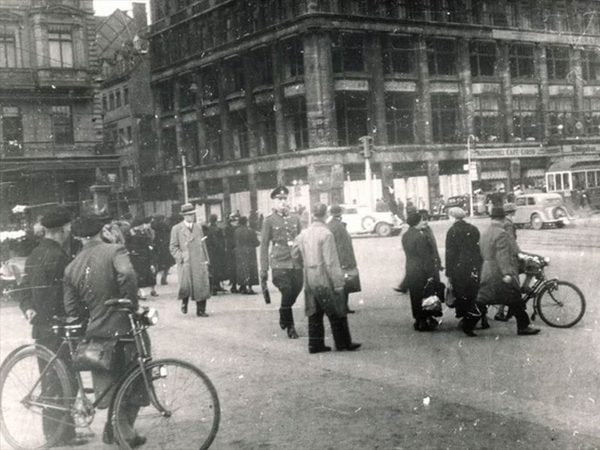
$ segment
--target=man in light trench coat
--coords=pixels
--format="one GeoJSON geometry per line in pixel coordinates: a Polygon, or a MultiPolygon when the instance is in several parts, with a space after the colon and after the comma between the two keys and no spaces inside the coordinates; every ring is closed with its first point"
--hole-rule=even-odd
{"type": "Polygon", "coordinates": [[[183,204],[181,210],[184,220],[172,228],[170,240],[170,251],[176,262],[180,287],[178,297],[181,301],[181,312],[187,315],[189,298],[196,302],[196,313],[198,317],[208,317],[206,310],[206,302],[210,295],[209,268],[210,263],[201,224],[196,223],[195,208],[192,204],[183,204]]]}

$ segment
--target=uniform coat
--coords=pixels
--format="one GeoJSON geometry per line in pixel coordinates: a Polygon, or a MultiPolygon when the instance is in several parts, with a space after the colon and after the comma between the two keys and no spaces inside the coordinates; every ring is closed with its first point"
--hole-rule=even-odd
{"type": "Polygon", "coordinates": [[[251,286],[259,284],[258,271],[258,267],[256,249],[260,244],[256,234],[253,230],[244,225],[240,225],[234,232],[235,242],[235,250],[236,270],[237,282],[242,286],[251,286]]]}
{"type": "Polygon", "coordinates": [[[178,299],[191,298],[196,301],[207,300],[210,296],[210,290],[208,264],[210,262],[204,241],[204,237],[200,223],[194,223],[191,232],[183,221],[172,228],[170,242],[170,250],[172,255],[176,262],[180,286],[178,299]]]}
{"type": "Polygon", "coordinates": [[[300,269],[300,266],[292,260],[291,254],[291,250],[294,240],[300,233],[302,229],[299,217],[294,214],[289,214],[284,216],[276,212],[265,218],[262,229],[260,242],[260,268],[264,271],[268,270],[270,265],[272,269],[300,269]],[[273,244],[269,253],[269,248],[271,241],[273,244]]]}
{"type": "Polygon", "coordinates": [[[492,220],[488,229],[483,232],[480,242],[480,247],[483,260],[480,289],[477,297],[477,301],[484,304],[511,304],[521,301],[518,279],[518,252],[516,244],[510,235],[504,230],[502,220],[492,220]],[[503,283],[502,278],[507,275],[513,278],[513,283],[503,283]]]}
{"type": "Polygon", "coordinates": [[[334,237],[325,223],[316,220],[298,236],[294,250],[294,259],[303,266],[305,301],[305,312],[308,317],[318,312],[317,301],[321,301],[322,295],[318,295],[322,290],[330,293],[329,300],[336,302],[332,307],[320,304],[319,308],[330,315],[334,310],[337,317],[344,317],[346,313],[346,306],[342,296],[334,296],[333,290],[344,287],[344,275],[339,260],[334,237]]]}

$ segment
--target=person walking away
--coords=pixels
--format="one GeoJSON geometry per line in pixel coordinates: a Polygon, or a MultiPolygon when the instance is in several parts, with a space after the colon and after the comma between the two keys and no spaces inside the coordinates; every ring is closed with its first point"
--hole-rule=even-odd
{"type": "Polygon", "coordinates": [[[302,229],[300,220],[297,215],[290,215],[288,201],[289,190],[284,186],[279,186],[272,191],[270,196],[274,204],[274,212],[264,219],[260,241],[260,275],[261,281],[267,282],[269,263],[272,270],[272,277],[273,283],[281,293],[281,305],[279,309],[279,323],[281,328],[287,331],[288,337],[296,340],[298,336],[295,326],[292,308],[303,287],[303,275],[301,267],[298,263],[292,260],[291,249],[295,239],[300,233],[302,229]]]}
{"type": "MultiPolygon", "coordinates": [[[[515,243],[517,242],[517,232],[516,227],[514,224],[513,219],[516,213],[516,205],[513,203],[507,203],[502,206],[504,210],[505,216],[503,223],[503,227],[506,232],[512,237],[515,243]]],[[[507,314],[507,309],[506,305],[499,305],[498,310],[494,317],[495,320],[504,322],[508,321],[512,317],[507,314]]],[[[518,254],[520,251],[517,244],[516,250],[518,254]]]]}
{"type": "Polygon", "coordinates": [[[228,277],[230,285],[230,293],[238,293],[237,282],[237,273],[236,275],[237,268],[235,246],[235,231],[239,224],[239,217],[233,214],[231,214],[225,226],[224,232],[226,247],[226,253],[228,277]]]}
{"type": "Polygon", "coordinates": [[[476,227],[464,221],[466,213],[461,207],[451,207],[448,212],[449,219],[455,221],[448,231],[446,237],[446,275],[456,299],[456,317],[461,319],[458,325],[467,336],[476,336],[473,330],[481,315],[475,303],[478,291],[482,261],[479,245],[480,233],[476,227]]]}
{"type": "Polygon", "coordinates": [[[209,218],[209,223],[206,229],[206,245],[210,261],[209,271],[211,287],[211,295],[217,295],[218,292],[223,292],[224,290],[221,286],[221,281],[228,279],[228,272],[226,254],[226,243],[223,230],[217,224],[218,218],[216,214],[211,214],[209,218]]]}
{"type": "Polygon", "coordinates": [[[139,300],[146,300],[146,295],[142,288],[151,287],[151,296],[158,296],[155,287],[156,278],[155,274],[154,255],[151,239],[146,231],[146,226],[142,218],[134,218],[131,224],[131,229],[129,234],[126,238],[126,246],[129,252],[129,256],[137,276],[138,296],[139,300]]]}
{"type": "Polygon", "coordinates": [[[518,247],[512,237],[504,229],[504,223],[505,214],[502,207],[493,207],[491,213],[491,222],[488,228],[482,233],[480,245],[483,262],[480,287],[477,297],[477,303],[486,306],[490,304],[504,304],[509,306],[509,314],[514,315],[517,321],[517,335],[533,335],[539,333],[539,329],[531,327],[525,304],[521,297],[519,281],[518,247]]]}
{"type": "Polygon", "coordinates": [[[170,267],[175,263],[171,254],[170,255],[169,246],[171,228],[165,222],[165,216],[158,214],[153,217],[151,224],[151,227],[155,234],[154,245],[155,257],[157,273],[160,275],[160,285],[167,285],[167,278],[170,267]]]}
{"type": "MultiPolygon", "coordinates": [[[[115,347],[116,359],[113,371],[92,371],[94,390],[97,397],[108,388],[112,386],[112,390],[106,395],[97,407],[107,408],[118,380],[126,373],[131,364],[135,363],[136,347],[131,340],[131,325],[127,315],[105,305],[106,300],[122,298],[131,300],[133,312],[138,309],[136,274],[131,262],[126,247],[120,244],[111,244],[103,242],[101,235],[103,224],[97,215],[86,215],[73,221],[73,232],[83,243],[82,249],[75,259],[66,267],[64,281],[64,304],[67,315],[87,321],[85,338],[111,341],[115,347]]],[[[148,404],[147,397],[136,392],[124,402],[123,409],[125,419],[119,425],[125,433],[125,438],[132,448],[145,444],[146,439],[135,431],[134,424],[140,407],[148,404]]],[[[114,441],[110,410],[103,434],[103,440],[107,445],[114,441]]],[[[150,341],[148,335],[143,335],[149,349],[150,341]]]]}
{"type": "Polygon", "coordinates": [[[405,221],[405,211],[404,213],[405,207],[404,203],[399,197],[397,200],[397,209],[398,213],[397,215],[399,219],[403,222],[405,221]]]}
{"type": "Polygon", "coordinates": [[[346,224],[342,220],[342,215],[343,211],[340,206],[336,205],[331,207],[331,218],[327,224],[334,237],[337,253],[345,278],[344,298],[347,314],[356,312],[348,307],[349,294],[355,292],[360,292],[361,290],[359,274],[351,237],[346,228],[346,224]]]}
{"type": "Polygon", "coordinates": [[[422,300],[435,292],[426,292],[426,288],[433,285],[433,290],[439,283],[439,272],[438,263],[427,236],[422,231],[426,225],[419,213],[410,213],[407,218],[409,228],[402,238],[402,243],[406,258],[406,274],[404,283],[409,292],[414,323],[414,329],[418,331],[432,331],[437,327],[438,323],[429,311],[422,310],[422,300]]]}
{"type": "Polygon", "coordinates": [[[330,351],[331,347],[324,345],[324,333],[323,316],[327,315],[330,322],[334,341],[337,350],[357,350],[362,344],[352,342],[346,314],[347,307],[344,298],[344,274],[338,256],[333,234],[324,222],[328,206],[318,202],[312,209],[313,223],[297,237],[292,251],[294,259],[303,266],[305,293],[305,310],[308,317],[309,353],[313,354],[330,351]]]}
{"type": "MultiPolygon", "coordinates": [[[[19,305],[29,323],[32,325],[32,337],[37,345],[42,345],[55,353],[59,351],[62,341],[52,330],[54,316],[62,317],[66,316],[63,300],[63,282],[64,272],[69,262],[69,258],[63,247],[70,240],[71,220],[69,211],[61,207],[56,207],[41,218],[41,224],[45,229],[45,235],[26,260],[23,280],[15,296],[19,301],[19,305]]],[[[60,411],[57,418],[56,412],[50,410],[42,412],[42,423],[44,434],[51,436],[59,424],[60,411]]],[[[75,425],[70,418],[63,436],[63,441],[58,445],[79,445],[87,442],[76,437],[75,425]]],[[[52,397],[57,391],[57,386],[60,382],[57,377],[42,377],[42,396],[52,397]]],[[[69,370],[69,378],[74,391],[77,392],[77,382],[75,373],[71,370],[71,358],[69,352],[61,352],[59,356],[69,370]]],[[[40,372],[45,368],[40,365],[40,372]]]]}
{"type": "Polygon", "coordinates": [[[210,298],[209,263],[210,262],[201,225],[196,222],[195,207],[190,203],[182,205],[181,210],[183,221],[173,227],[171,231],[170,244],[170,251],[176,262],[179,282],[178,298],[181,302],[181,310],[183,314],[187,314],[189,300],[196,302],[196,313],[198,317],[208,317],[206,310],[207,299],[210,298]]]}
{"type": "Polygon", "coordinates": [[[248,227],[248,219],[243,215],[239,220],[239,227],[234,231],[235,243],[236,277],[240,287],[239,292],[243,294],[257,294],[253,291],[252,286],[259,284],[258,271],[258,264],[257,260],[256,249],[260,244],[256,232],[248,227]]]}

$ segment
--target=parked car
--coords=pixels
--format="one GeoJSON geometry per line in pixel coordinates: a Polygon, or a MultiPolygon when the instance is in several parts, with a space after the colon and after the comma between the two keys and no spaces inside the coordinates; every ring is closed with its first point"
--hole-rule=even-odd
{"type": "Polygon", "coordinates": [[[517,208],[513,221],[515,225],[520,226],[531,225],[532,228],[538,230],[544,227],[544,225],[551,225],[559,228],[563,227],[570,222],[566,206],[561,195],[554,193],[532,193],[515,197],[515,204],[517,208]]]}
{"type": "MultiPolygon", "coordinates": [[[[470,208],[469,195],[459,195],[457,196],[449,197],[446,203],[446,211],[452,207],[459,207],[463,209],[470,216],[470,208]]],[[[487,209],[486,196],[483,194],[473,194],[474,201],[473,206],[474,211],[474,215],[483,215],[488,213],[487,209]]]]}
{"type": "Polygon", "coordinates": [[[347,229],[350,234],[376,234],[383,237],[400,234],[403,222],[398,217],[390,212],[376,212],[367,206],[347,205],[340,205],[343,210],[342,219],[347,225],[347,229]]]}

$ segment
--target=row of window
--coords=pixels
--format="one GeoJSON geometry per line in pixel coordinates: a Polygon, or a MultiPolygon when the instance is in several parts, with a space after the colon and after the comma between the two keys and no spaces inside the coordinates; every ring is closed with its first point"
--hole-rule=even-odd
{"type": "MultiPolygon", "coordinates": [[[[16,107],[2,107],[0,117],[3,143],[14,150],[20,152],[24,139],[23,117],[20,108],[16,107]]],[[[51,138],[53,143],[57,145],[66,145],[74,143],[74,133],[73,126],[72,111],[70,106],[52,106],[50,114],[51,124],[51,138]]]]}
{"type": "Polygon", "coordinates": [[[104,111],[111,111],[121,107],[130,103],[129,92],[129,86],[122,86],[109,91],[108,93],[102,93],[102,104],[104,111]]]}
{"type": "MultiPolygon", "coordinates": [[[[55,68],[72,68],[74,64],[73,37],[71,31],[58,29],[48,31],[48,48],[49,52],[48,56],[49,66],[55,68]]],[[[19,60],[17,57],[20,50],[17,46],[17,42],[15,36],[15,32],[10,30],[6,27],[0,26],[0,68],[15,68],[19,66],[19,60]]]]}
{"type": "Polygon", "coordinates": [[[105,140],[110,142],[117,147],[121,147],[129,145],[133,143],[133,135],[131,126],[127,126],[123,128],[118,128],[115,126],[107,129],[105,136],[105,140]]]}

